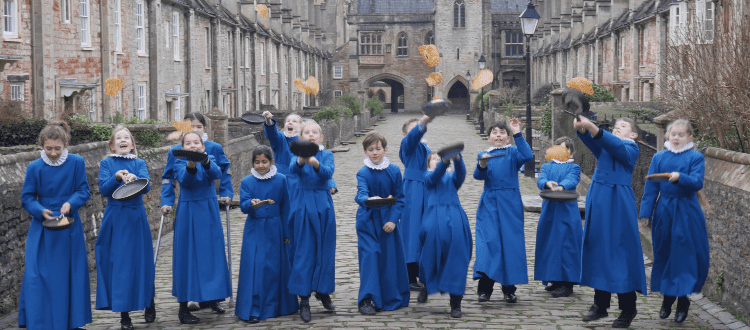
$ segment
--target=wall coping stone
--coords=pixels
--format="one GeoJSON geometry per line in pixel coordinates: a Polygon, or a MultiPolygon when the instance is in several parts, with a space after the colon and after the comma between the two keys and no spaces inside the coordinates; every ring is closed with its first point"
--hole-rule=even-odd
{"type": "Polygon", "coordinates": [[[706,156],[738,164],[746,165],[750,165],[750,154],[738,152],[733,151],[719,148],[712,147],[708,147],[705,153],[706,156]]]}

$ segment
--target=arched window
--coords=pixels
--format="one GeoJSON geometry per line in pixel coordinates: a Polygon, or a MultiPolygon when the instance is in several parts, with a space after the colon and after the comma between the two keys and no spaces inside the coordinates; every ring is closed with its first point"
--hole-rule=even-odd
{"type": "Polygon", "coordinates": [[[400,32],[398,39],[397,56],[408,56],[407,39],[406,34],[402,32],[401,34],[400,32]]]}
{"type": "Polygon", "coordinates": [[[465,5],[464,0],[455,0],[454,5],[454,27],[465,27],[465,5]]]}
{"type": "Polygon", "coordinates": [[[424,44],[434,44],[434,33],[431,31],[427,33],[425,37],[425,41],[424,44]]]}

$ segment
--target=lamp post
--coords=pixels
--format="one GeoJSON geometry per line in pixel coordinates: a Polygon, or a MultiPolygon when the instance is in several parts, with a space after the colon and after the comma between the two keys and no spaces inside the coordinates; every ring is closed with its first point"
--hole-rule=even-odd
{"type": "MultiPolygon", "coordinates": [[[[480,100],[480,122],[479,120],[480,128],[480,134],[484,134],[485,132],[484,119],[484,85],[481,89],[480,100]]],[[[478,61],[479,69],[479,71],[481,71],[485,68],[486,64],[486,61],[483,55],[482,55],[478,61]]]]}
{"type": "MultiPolygon", "coordinates": [[[[531,98],[530,55],[530,39],[534,34],[540,17],[531,1],[529,0],[526,10],[520,15],[522,31],[526,38],[526,50],[525,54],[526,66],[526,94],[527,98],[526,119],[526,136],[529,146],[532,147],[533,138],[532,135],[531,110],[531,98]]],[[[533,158],[531,161],[525,164],[524,169],[525,176],[535,178],[535,161],[533,158]]]]}
{"type": "Polygon", "coordinates": [[[466,75],[467,85],[467,90],[469,101],[469,109],[467,115],[467,121],[471,112],[470,97],[470,86],[471,76],[470,71],[467,71],[466,75]]]}

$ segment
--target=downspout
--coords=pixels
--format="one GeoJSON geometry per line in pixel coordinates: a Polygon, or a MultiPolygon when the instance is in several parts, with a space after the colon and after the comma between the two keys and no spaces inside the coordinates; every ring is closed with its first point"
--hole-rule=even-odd
{"type": "Polygon", "coordinates": [[[108,9],[104,2],[106,1],[99,1],[99,5],[100,17],[99,16],[101,30],[100,35],[101,44],[100,48],[101,54],[101,96],[100,101],[102,106],[101,113],[102,117],[100,121],[104,122],[110,116],[108,104],[109,99],[107,94],[105,92],[105,82],[110,76],[110,46],[108,30],[108,19],[108,9]]]}

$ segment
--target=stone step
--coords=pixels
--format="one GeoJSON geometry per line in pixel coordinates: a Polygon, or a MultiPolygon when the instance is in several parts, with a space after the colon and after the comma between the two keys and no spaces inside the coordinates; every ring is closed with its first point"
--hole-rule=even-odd
{"type": "Polygon", "coordinates": [[[348,141],[341,141],[341,144],[344,145],[356,144],[358,142],[355,140],[350,140],[348,141]]]}
{"type": "Polygon", "coordinates": [[[354,135],[358,137],[359,137],[363,136],[367,134],[367,132],[355,132],[354,135]]]}
{"type": "Polygon", "coordinates": [[[338,146],[337,146],[331,149],[329,150],[334,153],[341,152],[348,152],[350,148],[342,145],[338,146]]]}

